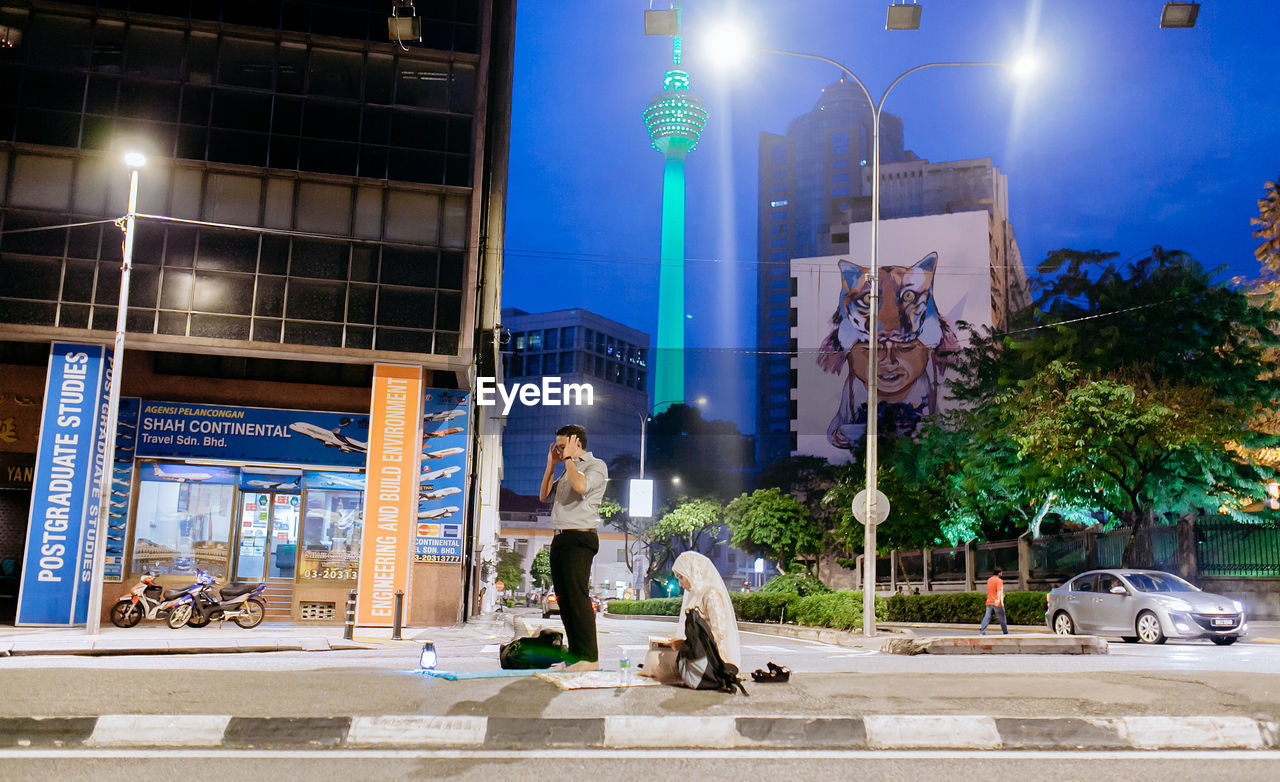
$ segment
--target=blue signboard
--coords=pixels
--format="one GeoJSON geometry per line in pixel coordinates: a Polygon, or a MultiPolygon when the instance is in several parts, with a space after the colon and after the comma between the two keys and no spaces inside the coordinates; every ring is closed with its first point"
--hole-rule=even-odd
{"type": "Polygon", "coordinates": [[[369,429],[368,416],[336,413],[199,404],[143,401],[139,418],[135,456],[197,459],[244,460],[259,462],[314,464],[363,468],[365,464],[369,429]]]}
{"type": "Polygon", "coordinates": [[[463,520],[465,516],[465,499],[469,394],[464,391],[426,389],[423,406],[423,436],[417,525],[414,555],[415,562],[463,563],[463,520]]]}
{"type": "Polygon", "coordinates": [[[55,343],[51,352],[40,431],[16,623],[20,625],[70,625],[86,621],[92,562],[93,532],[89,531],[90,511],[96,524],[97,512],[95,473],[100,479],[106,456],[99,441],[105,424],[105,389],[109,351],[102,346],[55,343]]]}

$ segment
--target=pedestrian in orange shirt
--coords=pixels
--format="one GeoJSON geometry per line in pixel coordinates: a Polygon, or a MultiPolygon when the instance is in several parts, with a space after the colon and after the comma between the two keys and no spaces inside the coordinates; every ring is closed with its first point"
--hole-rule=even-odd
{"type": "Polygon", "coordinates": [[[998,566],[994,568],[993,574],[987,581],[987,592],[986,607],[980,630],[980,635],[985,635],[989,623],[994,612],[999,621],[1003,633],[1008,634],[1004,601],[1004,583],[1001,577],[1002,569],[998,566]]]}

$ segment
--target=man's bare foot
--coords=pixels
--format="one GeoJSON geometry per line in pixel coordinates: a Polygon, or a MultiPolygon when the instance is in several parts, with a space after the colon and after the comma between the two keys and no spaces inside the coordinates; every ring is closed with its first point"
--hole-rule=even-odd
{"type": "Polygon", "coordinates": [[[590,661],[582,660],[566,667],[565,670],[568,672],[577,672],[594,671],[599,670],[599,663],[596,661],[590,661]]]}

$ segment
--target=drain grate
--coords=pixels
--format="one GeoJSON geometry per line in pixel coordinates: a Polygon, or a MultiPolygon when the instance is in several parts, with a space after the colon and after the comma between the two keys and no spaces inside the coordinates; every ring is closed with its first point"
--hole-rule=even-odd
{"type": "Polygon", "coordinates": [[[332,602],[322,602],[302,601],[299,606],[300,612],[300,620],[305,621],[319,621],[334,620],[336,617],[336,603],[332,602]]]}

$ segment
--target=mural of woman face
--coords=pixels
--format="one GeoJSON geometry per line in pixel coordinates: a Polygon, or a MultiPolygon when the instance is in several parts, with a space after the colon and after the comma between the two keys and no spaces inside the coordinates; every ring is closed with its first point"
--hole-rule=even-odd
{"type": "MultiPolygon", "coordinates": [[[[879,398],[885,402],[899,402],[904,400],[915,383],[925,371],[931,352],[920,339],[907,342],[881,341],[877,354],[878,370],[877,374],[879,398]]],[[[856,343],[850,352],[850,365],[855,376],[866,384],[869,352],[868,342],[856,343]]]]}

